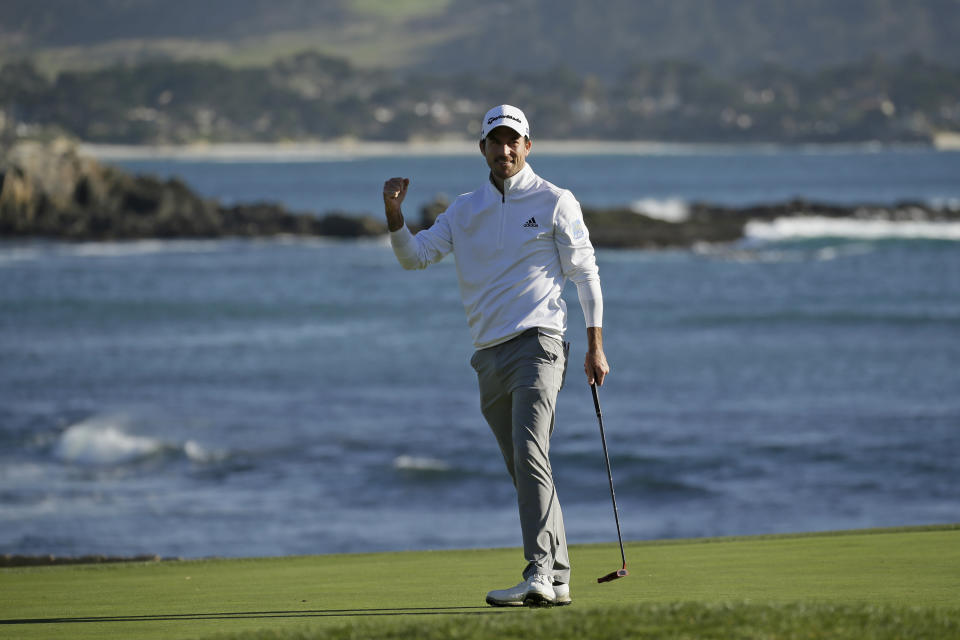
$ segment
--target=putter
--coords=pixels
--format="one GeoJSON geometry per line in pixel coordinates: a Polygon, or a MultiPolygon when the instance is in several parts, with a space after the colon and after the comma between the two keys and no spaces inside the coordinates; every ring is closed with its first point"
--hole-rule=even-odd
{"type": "Polygon", "coordinates": [[[627,570],[618,513],[611,468],[604,431],[601,408],[600,407],[596,384],[592,384],[591,389],[597,416],[605,460],[618,537],[619,544],[622,562],[622,568],[612,572],[597,579],[598,583],[608,582],[629,575],[627,570]]]}

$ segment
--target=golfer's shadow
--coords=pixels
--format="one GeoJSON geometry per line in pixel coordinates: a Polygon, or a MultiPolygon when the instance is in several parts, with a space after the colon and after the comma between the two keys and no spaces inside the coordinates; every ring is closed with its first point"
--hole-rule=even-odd
{"type": "Polygon", "coordinates": [[[207,620],[256,619],[285,618],[387,616],[459,615],[475,615],[498,614],[509,610],[509,608],[494,608],[487,606],[452,606],[448,607],[368,608],[364,609],[330,609],[275,611],[160,614],[120,616],[91,616],[9,619],[0,619],[0,625],[57,624],[141,622],[164,621],[207,620]]]}

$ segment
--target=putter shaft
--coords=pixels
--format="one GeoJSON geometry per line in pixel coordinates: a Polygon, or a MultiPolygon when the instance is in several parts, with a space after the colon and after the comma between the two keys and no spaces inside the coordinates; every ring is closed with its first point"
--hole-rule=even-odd
{"type": "Polygon", "coordinates": [[[598,421],[611,496],[617,531],[618,539],[622,562],[622,568],[619,570],[606,575],[598,579],[598,583],[610,581],[628,575],[622,538],[611,467],[605,437],[602,416],[596,384],[592,384],[591,389],[597,417],[598,421]]]}

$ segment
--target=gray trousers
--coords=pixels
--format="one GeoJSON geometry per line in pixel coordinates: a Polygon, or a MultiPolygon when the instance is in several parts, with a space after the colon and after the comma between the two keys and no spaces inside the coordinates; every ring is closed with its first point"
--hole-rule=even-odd
{"type": "Polygon", "coordinates": [[[478,376],[482,414],[493,431],[516,489],[526,566],[522,574],[525,579],[535,574],[542,574],[559,583],[569,583],[570,566],[562,514],[554,484],[549,456],[549,441],[553,430],[557,395],[563,384],[569,345],[550,335],[531,329],[508,342],[475,352],[470,362],[478,376]]]}

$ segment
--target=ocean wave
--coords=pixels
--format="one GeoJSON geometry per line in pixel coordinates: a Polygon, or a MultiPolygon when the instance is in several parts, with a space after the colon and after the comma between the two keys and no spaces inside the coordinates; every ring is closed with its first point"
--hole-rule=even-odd
{"type": "Polygon", "coordinates": [[[128,433],[129,422],[126,418],[113,416],[96,416],[72,425],[65,430],[53,446],[53,457],[63,462],[88,466],[114,466],[128,464],[163,455],[182,456],[193,462],[202,463],[215,462],[224,458],[224,453],[209,450],[193,440],[182,443],[172,443],[156,438],[128,433]]]}
{"type": "Polygon", "coordinates": [[[164,443],[156,439],[128,434],[124,430],[124,420],[119,418],[95,417],[70,426],[62,435],[54,448],[54,456],[62,461],[95,466],[121,464],[152,456],[161,453],[165,448],[164,443]]]}
{"type": "Polygon", "coordinates": [[[685,222],[689,216],[689,206],[687,202],[680,198],[668,198],[664,199],[646,198],[633,201],[630,206],[633,212],[645,215],[651,218],[673,223],[678,223],[685,222]]]}
{"type": "Polygon", "coordinates": [[[837,237],[869,240],[890,239],[943,240],[960,241],[960,222],[952,221],[896,221],[879,219],[833,218],[818,216],[776,218],[771,221],[760,221],[754,220],[747,223],[745,230],[746,237],[753,240],[774,241],[837,237]]]}

